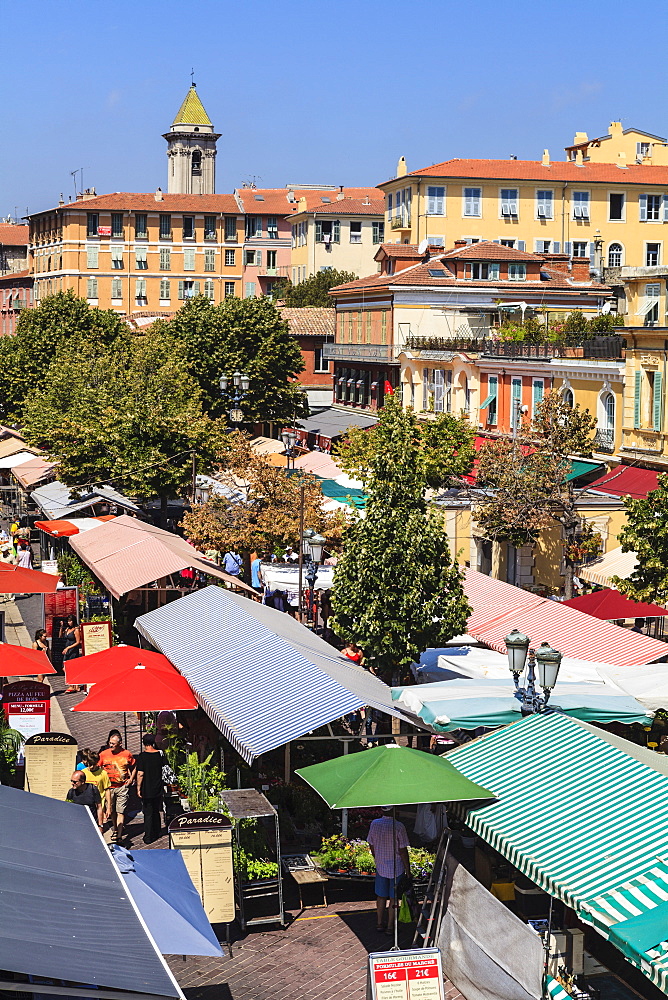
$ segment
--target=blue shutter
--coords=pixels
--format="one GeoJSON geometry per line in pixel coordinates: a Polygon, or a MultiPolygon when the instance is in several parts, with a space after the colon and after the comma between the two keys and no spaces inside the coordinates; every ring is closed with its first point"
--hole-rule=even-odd
{"type": "Polygon", "coordinates": [[[661,431],[662,427],[662,373],[657,372],[654,374],[653,393],[653,427],[655,431],[661,431]]]}
{"type": "Polygon", "coordinates": [[[594,267],[596,260],[596,249],[595,244],[593,241],[589,243],[589,252],[590,264],[594,267]]]}
{"type": "Polygon", "coordinates": [[[641,371],[636,371],[634,378],[634,420],[633,424],[635,430],[641,427],[641,398],[642,378],[643,376],[641,371]]]}
{"type": "Polygon", "coordinates": [[[662,196],[663,212],[663,220],[668,222],[668,196],[664,195],[662,196]]]}
{"type": "Polygon", "coordinates": [[[571,241],[566,241],[564,244],[564,253],[570,256],[572,251],[571,245],[571,241]]]}
{"type": "Polygon", "coordinates": [[[519,239],[518,244],[518,250],[522,252],[525,252],[526,248],[526,242],[519,239]]]}
{"type": "Polygon", "coordinates": [[[647,194],[639,194],[639,215],[640,221],[647,221],[647,194]]]}
{"type": "Polygon", "coordinates": [[[560,249],[561,245],[559,241],[553,241],[553,253],[560,253],[560,249]]]}

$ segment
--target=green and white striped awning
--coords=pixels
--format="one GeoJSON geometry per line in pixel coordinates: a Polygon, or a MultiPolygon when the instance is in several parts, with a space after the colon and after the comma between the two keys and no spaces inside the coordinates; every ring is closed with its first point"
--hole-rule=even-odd
{"type": "Polygon", "coordinates": [[[548,997],[552,1000],[568,1000],[571,996],[562,985],[561,983],[549,974],[546,978],[545,986],[548,997]]]}
{"type": "Polygon", "coordinates": [[[556,714],[530,716],[451,752],[448,759],[468,777],[496,793],[497,802],[467,810],[466,821],[472,829],[538,885],[573,908],[581,918],[615,943],[663,992],[668,993],[668,943],[668,921],[663,924],[656,941],[647,942],[656,932],[643,926],[637,930],[627,922],[668,901],[668,778],[568,717],[556,714]]]}

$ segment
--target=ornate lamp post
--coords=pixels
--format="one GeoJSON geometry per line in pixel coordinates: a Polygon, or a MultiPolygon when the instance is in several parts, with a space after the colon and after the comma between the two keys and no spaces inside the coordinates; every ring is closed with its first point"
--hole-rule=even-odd
{"type": "Polygon", "coordinates": [[[247,396],[249,388],[249,376],[236,370],[230,379],[227,375],[223,375],[219,381],[221,396],[229,408],[228,416],[231,423],[238,426],[244,422],[244,415],[240,405],[247,396]]]}
{"type": "Polygon", "coordinates": [[[287,466],[286,465],[287,470],[294,469],[295,465],[294,461],[296,456],[296,451],[295,447],[296,441],[296,433],[292,430],[284,430],[281,435],[281,438],[285,447],[287,466]]]}
{"type": "Polygon", "coordinates": [[[549,711],[547,706],[551,693],[557,682],[562,656],[560,652],[554,649],[547,643],[543,643],[535,650],[529,646],[530,639],[517,630],[513,630],[506,638],[509,665],[509,669],[513,676],[515,687],[515,696],[520,702],[523,715],[549,711]],[[520,686],[519,680],[528,664],[528,670],[526,687],[520,686]],[[542,696],[536,691],[536,665],[538,669],[538,686],[544,691],[542,696]]]}
{"type": "Polygon", "coordinates": [[[326,543],[326,539],[322,536],[316,533],[311,529],[307,529],[303,532],[302,541],[302,546],[305,554],[309,560],[306,577],[309,588],[308,624],[312,629],[315,625],[315,619],[313,607],[313,594],[319,566],[322,556],[323,547],[326,543]]]}

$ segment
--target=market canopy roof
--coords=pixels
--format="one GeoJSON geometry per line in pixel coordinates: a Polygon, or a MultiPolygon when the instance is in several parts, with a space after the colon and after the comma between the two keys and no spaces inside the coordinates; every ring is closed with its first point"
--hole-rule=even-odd
{"type": "MultiPolygon", "coordinates": [[[[88,809],[3,785],[0,786],[0,875],[4,916],[0,929],[0,970],[54,979],[86,983],[86,987],[68,989],[69,995],[94,996],[91,986],[121,990],[118,1000],[129,1000],[130,993],[177,999],[183,996],[143,921],[99,832],[88,809]],[[122,937],[122,948],[95,946],[94,935],[111,928],[122,937]]],[[[45,992],[36,985],[25,984],[24,992],[45,992]]]]}
{"type": "Polygon", "coordinates": [[[589,461],[581,459],[574,459],[570,461],[570,470],[564,477],[565,481],[572,481],[594,473],[598,470],[605,468],[604,464],[600,462],[589,461]]]}
{"type": "MultiPolygon", "coordinates": [[[[437,731],[449,731],[460,729],[494,728],[516,722],[521,716],[521,703],[514,695],[513,683],[509,671],[505,680],[485,678],[457,679],[393,688],[392,695],[398,706],[419,717],[428,725],[437,731]]],[[[636,723],[648,725],[648,713],[641,703],[609,683],[568,683],[560,679],[551,695],[550,704],[561,709],[565,714],[579,719],[606,724],[618,722],[628,725],[636,723]]]]}
{"type": "Polygon", "coordinates": [[[50,462],[36,456],[33,460],[21,463],[16,468],[12,467],[11,472],[22,487],[27,488],[35,485],[52,474],[58,464],[57,462],[50,462]]]}
{"type": "Polygon", "coordinates": [[[331,407],[300,421],[298,426],[306,430],[310,433],[330,438],[334,438],[344,435],[349,428],[354,427],[369,428],[378,422],[378,416],[367,413],[339,409],[331,407]]]}
{"type": "MultiPolygon", "coordinates": [[[[580,919],[611,938],[610,927],[615,924],[617,937],[623,932],[626,919],[655,908],[668,897],[668,777],[620,749],[621,740],[610,743],[591,728],[561,714],[533,715],[450,752],[448,758],[464,775],[494,791],[499,801],[467,810],[466,822],[476,833],[539,886],[574,909],[580,919]]],[[[646,939],[628,951],[627,957],[664,992],[668,992],[668,952],[666,922],[657,923],[655,947],[639,951],[646,939]]]]}
{"type": "Polygon", "coordinates": [[[564,606],[570,607],[600,619],[609,621],[620,619],[662,617],[668,615],[668,610],[658,605],[638,602],[626,597],[616,590],[611,588],[576,597],[570,600],[562,602],[564,606]]]}
{"type": "Polygon", "coordinates": [[[0,469],[5,470],[14,468],[24,464],[30,461],[34,461],[36,457],[33,452],[25,451],[19,451],[18,453],[3,457],[0,458],[0,469]]]}
{"type": "Polygon", "coordinates": [[[614,684],[621,690],[633,697],[649,711],[656,711],[660,709],[668,709],[668,663],[656,663],[644,666],[623,667],[619,666],[615,667],[603,664],[599,665],[597,672],[604,679],[614,684]]]}
{"type": "Polygon", "coordinates": [[[139,513],[140,509],[134,502],[110,487],[104,486],[97,486],[78,493],[59,481],[54,481],[33,491],[31,497],[48,519],[56,519],[67,518],[69,514],[82,510],[97,504],[119,507],[126,511],[139,513]]]}
{"type": "Polygon", "coordinates": [[[467,622],[467,632],[486,645],[502,653],[506,653],[505,638],[514,627],[529,637],[533,647],[547,641],[566,656],[584,660],[598,659],[612,665],[645,664],[668,656],[668,645],[660,641],[592,617],[563,604],[523,590],[470,569],[466,569],[464,587],[466,595],[473,610],[467,622]]]}
{"type": "Polygon", "coordinates": [[[134,626],[151,644],[167,656],[188,681],[202,707],[224,735],[247,761],[367,705],[408,721],[414,721],[393,705],[390,688],[374,675],[341,656],[335,648],[285,613],[249,600],[212,585],[137,618],[134,626]]]}
{"type": "Polygon", "coordinates": [[[221,570],[181,537],[126,515],[122,515],[91,530],[70,538],[70,545],[114,597],[119,598],[124,594],[190,567],[257,595],[252,588],[221,570]]]}
{"type": "Polygon", "coordinates": [[[578,571],[579,578],[593,584],[605,587],[613,587],[613,582],[612,578],[616,576],[622,579],[628,579],[638,566],[637,554],[631,551],[623,552],[621,546],[611,549],[611,550],[599,558],[580,567],[578,571]]]}
{"type": "Polygon", "coordinates": [[[628,496],[634,499],[646,498],[649,492],[657,489],[659,473],[653,470],[635,466],[626,466],[622,465],[604,475],[589,485],[588,490],[619,497],[628,496]]]}
{"type": "Polygon", "coordinates": [[[54,537],[68,537],[93,528],[98,526],[102,522],[111,519],[113,519],[114,515],[103,515],[100,517],[91,517],[51,520],[47,520],[35,521],[35,527],[54,537]]]}

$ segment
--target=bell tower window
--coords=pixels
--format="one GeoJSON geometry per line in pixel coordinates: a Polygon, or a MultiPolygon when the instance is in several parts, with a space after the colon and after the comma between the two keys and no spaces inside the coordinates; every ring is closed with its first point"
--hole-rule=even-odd
{"type": "Polygon", "coordinates": [[[191,166],[192,174],[195,175],[201,175],[202,158],[202,154],[200,150],[195,150],[192,154],[191,166]]]}

